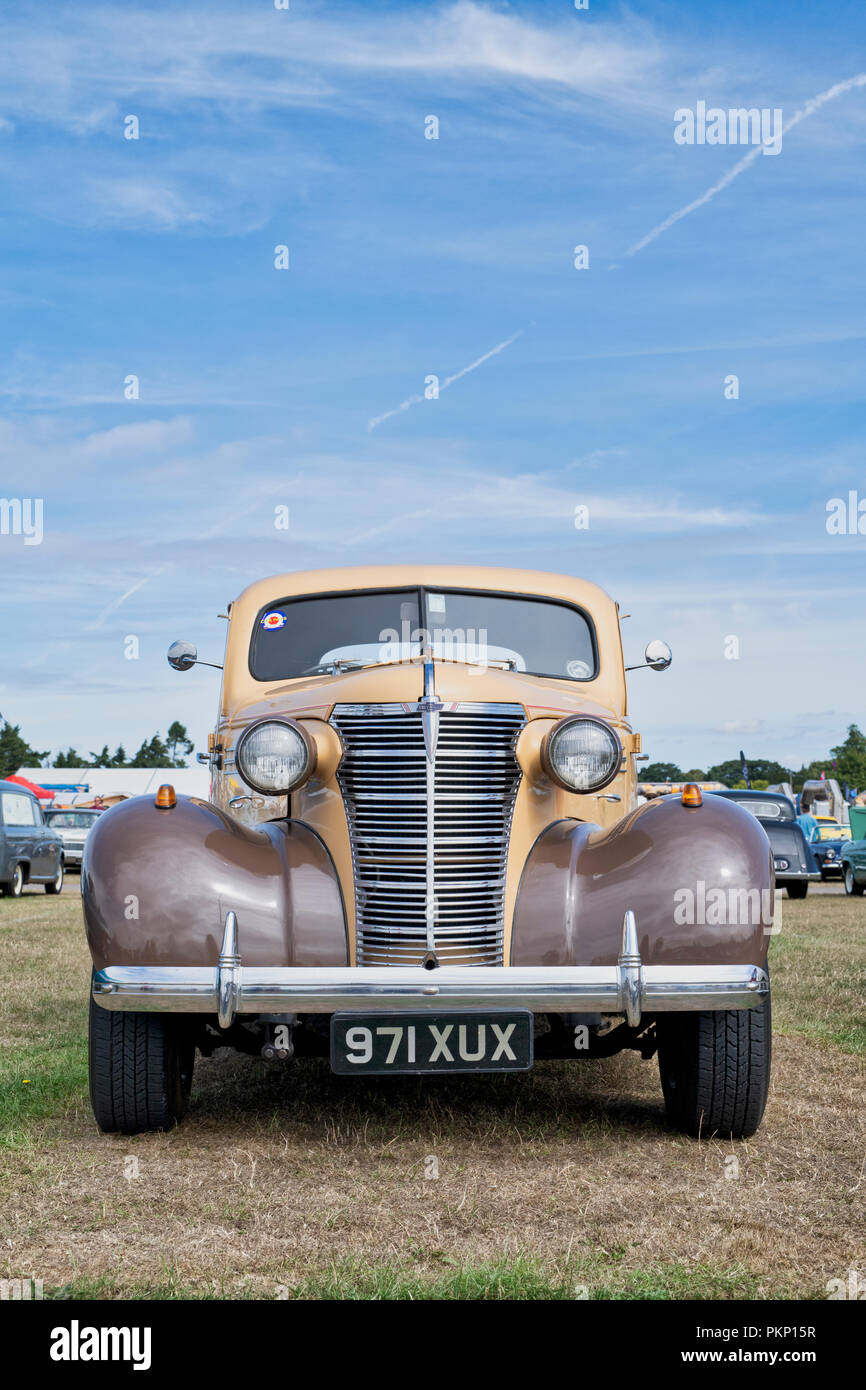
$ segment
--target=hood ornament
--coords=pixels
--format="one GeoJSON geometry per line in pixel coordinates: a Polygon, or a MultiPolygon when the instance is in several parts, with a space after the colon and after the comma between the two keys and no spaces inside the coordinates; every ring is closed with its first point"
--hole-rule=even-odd
{"type": "Polygon", "coordinates": [[[445,702],[439,700],[435,692],[434,662],[431,656],[425,660],[424,671],[424,693],[417,706],[422,718],[422,724],[426,754],[429,763],[434,763],[439,731],[439,714],[445,707],[445,702]]]}

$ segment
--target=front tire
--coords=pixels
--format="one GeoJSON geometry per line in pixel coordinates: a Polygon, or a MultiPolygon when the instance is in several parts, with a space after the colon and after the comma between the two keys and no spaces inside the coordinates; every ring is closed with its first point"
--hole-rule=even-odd
{"type": "Polygon", "coordinates": [[[101,1132],[130,1134],[171,1128],[182,1119],[187,1107],[193,1072],[195,1048],[187,1020],[181,1015],[107,1011],[90,999],[89,1040],[90,1098],[95,1117],[101,1132]]]}
{"type": "Polygon", "coordinates": [[[854,876],[853,870],[850,864],[846,863],[844,869],[844,873],[843,877],[845,893],[849,896],[862,896],[866,885],[858,883],[854,876]]]}
{"type": "Polygon", "coordinates": [[[791,883],[787,885],[787,893],[789,898],[796,899],[804,899],[807,895],[809,885],[808,882],[803,882],[799,883],[791,883]]]}
{"type": "Polygon", "coordinates": [[[749,1138],[760,1126],[768,1093],[771,1057],[771,1012],[769,995],[757,1008],[743,1010],[709,1011],[660,1016],[657,1023],[659,1066],[668,1119],[675,1127],[695,1137],[749,1138]]]}

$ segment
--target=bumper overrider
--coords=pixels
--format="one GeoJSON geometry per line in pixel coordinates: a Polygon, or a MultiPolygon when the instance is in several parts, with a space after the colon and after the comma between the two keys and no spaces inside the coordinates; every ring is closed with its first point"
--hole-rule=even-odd
{"type": "Polygon", "coordinates": [[[747,1009],[759,1005],[769,994],[769,976],[762,966],[749,964],[643,965],[640,958],[634,912],[626,911],[622,929],[622,945],[617,964],[601,966],[447,966],[429,970],[423,967],[280,967],[244,966],[239,953],[237,918],[228,912],[217,966],[120,966],[103,968],[93,973],[93,1000],[104,1009],[216,1014],[221,1027],[229,1028],[237,1014],[329,1013],[355,1008],[370,1011],[521,1008],[541,1013],[611,1013],[624,1015],[629,1026],[637,1028],[643,1015],[671,1011],[747,1009]]]}

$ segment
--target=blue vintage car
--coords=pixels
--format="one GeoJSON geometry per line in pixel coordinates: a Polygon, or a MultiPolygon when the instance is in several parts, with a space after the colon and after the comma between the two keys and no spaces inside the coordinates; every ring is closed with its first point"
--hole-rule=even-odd
{"type": "Polygon", "coordinates": [[[756,818],[767,833],[773,853],[776,886],[786,888],[789,898],[805,898],[809,882],[819,881],[823,876],[813,851],[796,816],[795,807],[788,797],[780,793],[766,791],[729,789],[712,793],[733,800],[756,818]]]}
{"type": "Polygon", "coordinates": [[[811,847],[817,861],[822,881],[834,878],[841,878],[843,874],[842,861],[843,849],[850,839],[850,830],[833,817],[815,816],[817,824],[812,834],[811,847]]]}
{"type": "Polygon", "coordinates": [[[0,780],[0,892],[8,896],[19,898],[26,884],[42,884],[48,894],[59,894],[62,888],[64,872],[62,840],[59,833],[46,824],[37,798],[20,783],[0,780]]]}

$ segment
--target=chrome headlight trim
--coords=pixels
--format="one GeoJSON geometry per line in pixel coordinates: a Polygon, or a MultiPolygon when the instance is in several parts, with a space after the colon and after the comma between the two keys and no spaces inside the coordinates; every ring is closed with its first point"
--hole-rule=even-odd
{"type": "Polygon", "coordinates": [[[315,771],[317,760],[317,750],[315,742],[300,723],[288,717],[270,717],[255,721],[243,732],[235,748],[236,767],[244,781],[257,793],[267,796],[279,796],[297,789],[304,784],[315,771]],[[306,755],[304,765],[296,776],[286,779],[285,785],[278,788],[264,785],[261,780],[256,780],[255,770],[251,774],[245,755],[250,739],[258,732],[269,726],[289,731],[302,742],[306,755]]]}
{"type": "Polygon", "coordinates": [[[603,720],[590,716],[575,715],[561,720],[547,735],[542,743],[541,759],[544,772],[562,789],[577,794],[591,794],[607,786],[617,775],[621,767],[623,752],[621,741],[615,730],[603,720]],[[566,731],[578,724],[591,725],[601,730],[610,743],[611,757],[610,767],[603,777],[583,786],[577,786],[568,781],[557,765],[556,756],[557,744],[566,731]]]}

